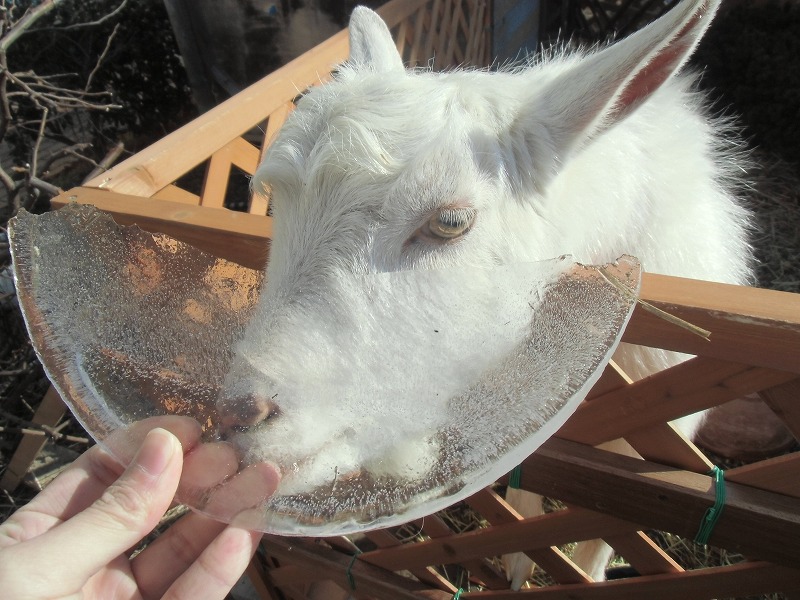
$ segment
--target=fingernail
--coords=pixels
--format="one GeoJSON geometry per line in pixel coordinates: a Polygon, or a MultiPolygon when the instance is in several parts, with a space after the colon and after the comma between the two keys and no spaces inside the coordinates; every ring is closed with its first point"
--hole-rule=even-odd
{"type": "Polygon", "coordinates": [[[134,461],[137,465],[149,475],[154,477],[159,476],[163,473],[169,463],[171,458],[175,451],[175,437],[167,431],[161,428],[156,428],[148,432],[138,452],[134,461]]]}

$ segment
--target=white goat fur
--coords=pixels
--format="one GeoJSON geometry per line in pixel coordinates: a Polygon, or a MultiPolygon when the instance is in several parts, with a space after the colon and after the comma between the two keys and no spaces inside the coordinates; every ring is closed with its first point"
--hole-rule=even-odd
{"type": "MultiPolygon", "coordinates": [[[[483,266],[547,259],[567,253],[584,263],[607,263],[626,253],[639,257],[646,271],[739,284],[750,280],[750,251],[746,240],[748,214],[733,197],[744,164],[734,150],[726,122],[706,116],[701,95],[692,90],[692,78],[672,76],[688,58],[716,8],[713,0],[686,0],[660,21],[614,46],[591,52],[560,53],[531,64],[499,72],[458,70],[445,73],[404,70],[387,28],[373,12],[358,8],[351,19],[351,57],[331,82],[311,90],[300,101],[255,175],[255,184],[270,190],[275,218],[268,277],[271,301],[309,292],[325,295],[328,278],[339,271],[367,273],[464,265],[483,266]],[[437,209],[450,205],[470,206],[478,213],[467,234],[446,243],[408,242],[437,209]]],[[[675,363],[681,358],[657,351],[623,348],[618,362],[634,380],[675,363]]],[[[587,568],[590,576],[602,577],[606,553],[587,568]]],[[[681,425],[690,436],[699,421],[693,417],[681,425]]]]}

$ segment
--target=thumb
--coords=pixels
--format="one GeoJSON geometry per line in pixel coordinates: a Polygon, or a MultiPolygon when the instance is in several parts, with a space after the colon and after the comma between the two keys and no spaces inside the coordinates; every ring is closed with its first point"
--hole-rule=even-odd
{"type": "Polygon", "coordinates": [[[183,456],[180,443],[174,435],[164,429],[156,428],[148,433],[134,459],[125,471],[91,506],[32,542],[40,544],[37,555],[42,564],[59,565],[67,578],[89,578],[151,531],[168,508],[175,493],[180,478],[183,456]]]}

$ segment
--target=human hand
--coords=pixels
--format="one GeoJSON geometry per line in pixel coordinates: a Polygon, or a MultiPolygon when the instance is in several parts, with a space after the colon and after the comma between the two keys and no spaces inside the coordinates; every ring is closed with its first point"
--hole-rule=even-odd
{"type": "MultiPolygon", "coordinates": [[[[125,599],[176,598],[209,599],[224,598],[245,569],[262,535],[194,513],[188,514],[131,560],[128,550],[155,527],[181,484],[181,472],[201,474],[209,485],[231,476],[231,450],[220,444],[199,444],[200,428],[191,419],[173,418],[162,422],[172,433],[151,423],[140,429],[141,446],[126,470],[99,445],[90,449],[27,505],[12,515],[0,528],[0,589],[3,597],[35,600],[47,598],[125,599]]],[[[278,471],[268,465],[243,474],[252,500],[272,495],[279,479],[278,471]]],[[[223,501],[235,492],[234,486],[217,501],[223,501]]]]}

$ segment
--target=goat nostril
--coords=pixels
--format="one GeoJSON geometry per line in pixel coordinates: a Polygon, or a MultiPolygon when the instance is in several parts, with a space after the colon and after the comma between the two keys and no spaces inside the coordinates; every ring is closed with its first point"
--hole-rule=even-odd
{"type": "Polygon", "coordinates": [[[222,425],[228,431],[243,432],[254,426],[277,417],[281,414],[280,406],[274,401],[275,397],[269,398],[259,394],[248,394],[231,398],[226,402],[222,417],[222,425]]]}
{"type": "Polygon", "coordinates": [[[280,408],[271,398],[268,404],[268,410],[266,420],[272,419],[280,416],[281,412],[280,408]]]}

